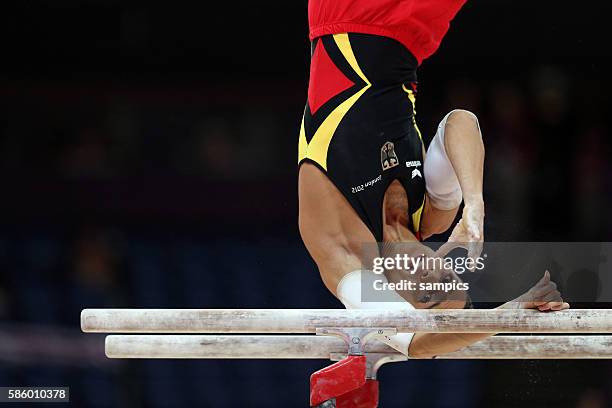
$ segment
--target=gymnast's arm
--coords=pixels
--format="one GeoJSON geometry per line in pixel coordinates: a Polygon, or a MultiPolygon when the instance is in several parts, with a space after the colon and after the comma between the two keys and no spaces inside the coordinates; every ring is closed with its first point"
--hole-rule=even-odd
{"type": "MultiPolygon", "coordinates": [[[[409,348],[409,356],[415,358],[432,358],[439,355],[454,352],[479,341],[483,340],[496,334],[497,333],[416,333],[413,338],[409,348]]],[[[533,287],[529,291],[515,299],[497,308],[500,309],[537,309],[542,312],[563,310],[568,309],[570,305],[564,302],[559,291],[558,291],[555,283],[550,280],[550,273],[546,271],[543,278],[533,287]]]]}
{"type": "Polygon", "coordinates": [[[428,198],[421,228],[421,234],[424,239],[434,234],[444,232],[451,226],[461,202],[465,204],[461,219],[454,229],[449,243],[444,249],[448,251],[457,246],[466,246],[467,242],[480,243],[480,245],[472,245],[470,256],[477,257],[483,240],[484,207],[483,192],[483,174],[485,150],[477,117],[470,112],[463,110],[455,110],[445,117],[430,145],[425,160],[424,170],[428,198]]]}

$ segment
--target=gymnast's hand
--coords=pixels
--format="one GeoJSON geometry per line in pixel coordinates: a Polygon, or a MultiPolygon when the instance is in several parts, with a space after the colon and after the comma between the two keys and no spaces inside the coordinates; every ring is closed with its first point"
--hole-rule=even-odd
{"type": "Polygon", "coordinates": [[[547,311],[556,311],[569,309],[570,305],[564,301],[555,283],[551,281],[549,271],[546,271],[543,278],[533,287],[524,294],[518,297],[514,302],[518,302],[518,307],[525,309],[537,309],[542,312],[547,311]]]}
{"type": "Polygon", "coordinates": [[[436,253],[436,256],[443,257],[456,248],[465,248],[468,252],[468,257],[474,259],[480,256],[483,250],[484,234],[484,202],[478,201],[475,203],[466,203],[461,218],[453,230],[447,243],[443,244],[436,253]]]}

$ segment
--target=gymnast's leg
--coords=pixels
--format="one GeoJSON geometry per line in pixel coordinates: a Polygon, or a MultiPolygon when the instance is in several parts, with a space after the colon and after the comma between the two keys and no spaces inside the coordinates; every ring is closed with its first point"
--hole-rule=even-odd
{"type": "MultiPolygon", "coordinates": [[[[309,163],[303,163],[300,168],[298,184],[299,200],[299,226],[302,239],[318,267],[323,281],[328,289],[349,309],[413,310],[413,306],[398,294],[386,292],[385,302],[362,302],[362,281],[369,285],[375,280],[387,280],[383,275],[375,275],[372,271],[362,270],[363,244],[376,244],[375,238],[350,205],[346,199],[317,167],[309,163]]],[[[408,349],[413,335],[409,333],[402,333],[385,339],[384,343],[407,355],[408,349]]]]}
{"type": "Polygon", "coordinates": [[[306,162],[300,166],[298,184],[299,206],[299,227],[301,236],[306,247],[316,263],[324,283],[329,290],[336,296],[338,284],[346,274],[362,267],[363,244],[375,244],[376,240],[371,232],[359,217],[346,199],[327,177],[313,164],[306,162]]]}

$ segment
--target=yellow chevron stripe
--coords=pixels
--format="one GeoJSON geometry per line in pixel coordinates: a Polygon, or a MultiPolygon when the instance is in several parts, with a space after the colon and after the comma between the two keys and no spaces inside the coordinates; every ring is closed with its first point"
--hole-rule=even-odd
{"type": "Polygon", "coordinates": [[[298,164],[304,159],[307,157],[308,148],[308,144],[306,138],[305,131],[304,118],[302,118],[299,135],[298,148],[298,164]]]}
{"type": "Polygon", "coordinates": [[[361,69],[355,57],[351,47],[349,37],[347,33],[337,34],[333,36],[334,39],[341,52],[347,61],[353,69],[359,76],[369,87],[371,84],[361,69]]]}
{"type": "Polygon", "coordinates": [[[370,86],[363,87],[364,88],[337,107],[324,121],[317,130],[310,143],[307,149],[307,157],[320,165],[323,169],[327,170],[327,157],[328,149],[334,134],[341,121],[350,109],[370,86]]]}
{"type": "Polygon", "coordinates": [[[413,226],[415,232],[419,232],[420,230],[420,225],[423,211],[425,203],[425,198],[423,198],[423,200],[422,204],[418,210],[412,214],[412,218],[413,226]]]}
{"type": "Polygon", "coordinates": [[[407,87],[403,84],[402,83],[402,88],[408,95],[408,97],[413,107],[413,126],[414,126],[421,141],[421,143],[424,143],[423,140],[421,132],[417,124],[416,119],[417,112],[416,111],[416,97],[413,91],[406,88],[407,87]]]}
{"type": "MultiPolygon", "coordinates": [[[[422,144],[424,144],[421,132],[416,122],[416,97],[413,91],[409,89],[402,83],[402,89],[406,92],[411,103],[413,108],[413,119],[412,117],[413,125],[417,132],[419,138],[422,144]]],[[[412,219],[414,231],[416,232],[420,231],[420,225],[423,211],[425,203],[425,198],[423,198],[423,201],[419,209],[412,214],[412,219]]]]}

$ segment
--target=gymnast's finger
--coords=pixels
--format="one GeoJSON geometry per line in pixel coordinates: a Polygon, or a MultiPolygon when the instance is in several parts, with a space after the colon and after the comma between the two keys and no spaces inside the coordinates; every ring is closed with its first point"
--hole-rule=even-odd
{"type": "Polygon", "coordinates": [[[551,309],[551,302],[547,302],[543,304],[537,307],[540,312],[544,312],[547,311],[551,309]]]}
{"type": "Polygon", "coordinates": [[[551,310],[555,311],[559,311],[569,309],[570,307],[570,305],[566,302],[561,302],[561,305],[559,306],[555,306],[551,307],[551,310]]]}
{"type": "Polygon", "coordinates": [[[563,306],[563,302],[562,301],[560,302],[548,302],[543,305],[542,305],[537,308],[541,311],[554,310],[559,310],[559,308],[563,306]]]}

